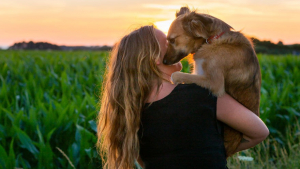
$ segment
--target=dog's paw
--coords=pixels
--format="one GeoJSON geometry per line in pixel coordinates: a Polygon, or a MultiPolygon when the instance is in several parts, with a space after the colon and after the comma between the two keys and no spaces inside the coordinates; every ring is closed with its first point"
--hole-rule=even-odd
{"type": "Polygon", "coordinates": [[[178,84],[182,83],[180,80],[179,75],[180,77],[181,72],[177,71],[177,72],[172,73],[171,78],[172,83],[174,84],[178,84]]]}
{"type": "Polygon", "coordinates": [[[214,96],[215,95],[216,97],[220,97],[224,95],[225,94],[225,90],[223,86],[222,88],[214,89],[210,88],[210,89],[214,96]]]}

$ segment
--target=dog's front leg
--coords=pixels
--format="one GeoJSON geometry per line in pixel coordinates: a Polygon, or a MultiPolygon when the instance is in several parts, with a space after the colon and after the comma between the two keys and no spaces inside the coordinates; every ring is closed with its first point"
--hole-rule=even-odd
{"type": "Polygon", "coordinates": [[[198,75],[185,73],[181,72],[177,71],[179,72],[175,72],[171,75],[171,79],[174,84],[178,84],[182,83],[189,84],[196,83],[197,85],[198,75]],[[197,78],[193,77],[196,76],[197,76],[197,78]]]}
{"type": "Polygon", "coordinates": [[[205,75],[201,75],[191,74],[179,72],[174,72],[171,77],[172,82],[176,84],[183,83],[189,84],[194,83],[205,88],[209,89],[214,95],[219,96],[223,95],[225,92],[224,81],[224,77],[222,73],[220,72],[216,72],[216,71],[213,73],[209,73],[205,75]]]}

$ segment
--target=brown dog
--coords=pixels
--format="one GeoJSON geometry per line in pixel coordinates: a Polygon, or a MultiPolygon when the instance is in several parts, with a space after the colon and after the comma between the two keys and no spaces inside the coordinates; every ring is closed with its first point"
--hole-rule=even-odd
{"type": "MultiPolygon", "coordinates": [[[[219,19],[206,14],[200,14],[190,10],[186,7],[182,7],[178,13],[176,13],[176,18],[171,25],[167,36],[169,43],[166,55],[164,57],[164,64],[170,65],[179,61],[190,53],[194,53],[194,74],[190,74],[179,72],[172,73],[172,81],[175,83],[195,83],[203,87],[211,90],[214,95],[219,96],[223,95],[225,91],[234,98],[257,115],[259,115],[260,89],[261,85],[261,74],[258,60],[252,44],[242,33],[231,31],[232,27],[219,19]]],[[[242,138],[242,134],[226,125],[224,126],[224,141],[227,157],[232,156],[242,138]]]]}

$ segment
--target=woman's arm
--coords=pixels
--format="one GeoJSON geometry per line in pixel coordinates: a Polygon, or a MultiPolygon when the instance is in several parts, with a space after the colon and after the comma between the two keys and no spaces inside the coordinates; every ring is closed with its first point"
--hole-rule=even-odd
{"type": "Polygon", "coordinates": [[[138,156],[137,161],[142,168],[144,168],[144,164],[141,158],[139,157],[138,156]]]}
{"type": "Polygon", "coordinates": [[[251,111],[238,102],[229,95],[227,94],[226,94],[218,98],[217,105],[217,118],[220,122],[221,121],[229,126],[242,133],[243,133],[243,138],[236,151],[236,152],[253,147],[261,142],[269,135],[269,131],[267,127],[261,119],[251,111]]]}

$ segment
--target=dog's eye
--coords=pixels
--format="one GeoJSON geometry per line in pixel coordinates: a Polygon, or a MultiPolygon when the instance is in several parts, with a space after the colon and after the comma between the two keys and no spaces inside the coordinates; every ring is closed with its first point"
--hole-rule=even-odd
{"type": "Polygon", "coordinates": [[[169,43],[174,44],[175,43],[175,39],[169,39],[169,43]]]}

